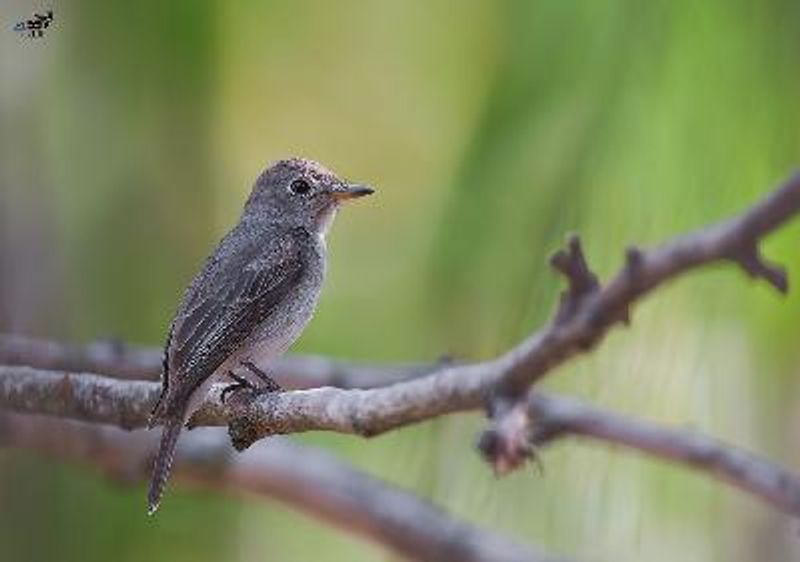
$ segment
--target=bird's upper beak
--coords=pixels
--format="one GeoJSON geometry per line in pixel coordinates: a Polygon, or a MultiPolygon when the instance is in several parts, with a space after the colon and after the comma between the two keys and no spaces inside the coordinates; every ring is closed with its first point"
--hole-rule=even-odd
{"type": "Polygon", "coordinates": [[[333,198],[337,201],[345,201],[369,195],[375,192],[374,190],[368,186],[359,184],[347,184],[341,189],[337,189],[331,192],[333,198]]]}

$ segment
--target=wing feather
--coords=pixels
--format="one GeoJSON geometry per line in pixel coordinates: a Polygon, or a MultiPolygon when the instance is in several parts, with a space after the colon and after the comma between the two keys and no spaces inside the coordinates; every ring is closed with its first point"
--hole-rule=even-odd
{"type": "MultiPolygon", "coordinates": [[[[187,291],[170,332],[166,353],[163,395],[170,402],[179,403],[217,369],[286,298],[304,273],[303,238],[309,236],[304,229],[296,229],[267,241],[252,236],[237,237],[235,230],[223,240],[219,249],[206,265],[187,291]],[[175,385],[176,379],[180,379],[180,391],[167,392],[169,386],[175,385]]],[[[170,404],[164,404],[164,408],[170,409],[170,404]]]]}

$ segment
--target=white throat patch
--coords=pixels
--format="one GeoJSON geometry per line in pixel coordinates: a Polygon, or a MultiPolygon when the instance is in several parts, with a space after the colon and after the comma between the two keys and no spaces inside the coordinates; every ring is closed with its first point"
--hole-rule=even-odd
{"type": "Polygon", "coordinates": [[[334,205],[326,210],[326,211],[317,217],[316,226],[318,235],[323,243],[325,243],[327,234],[329,231],[338,210],[338,205],[334,205]]]}

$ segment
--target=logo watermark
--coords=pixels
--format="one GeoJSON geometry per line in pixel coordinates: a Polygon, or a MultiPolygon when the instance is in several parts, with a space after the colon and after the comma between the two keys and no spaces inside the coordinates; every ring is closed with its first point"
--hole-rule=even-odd
{"type": "Polygon", "coordinates": [[[53,11],[49,10],[43,15],[35,12],[32,19],[30,19],[16,23],[13,28],[14,31],[20,33],[23,37],[34,38],[39,38],[43,37],[45,31],[54,20],[53,11]]]}

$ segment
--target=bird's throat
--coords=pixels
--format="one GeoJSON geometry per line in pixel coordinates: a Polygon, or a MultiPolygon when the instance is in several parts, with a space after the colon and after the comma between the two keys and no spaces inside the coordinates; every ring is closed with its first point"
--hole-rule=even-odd
{"type": "Polygon", "coordinates": [[[338,211],[338,206],[332,206],[327,208],[318,215],[315,220],[315,230],[321,241],[325,244],[327,235],[338,211]]]}

